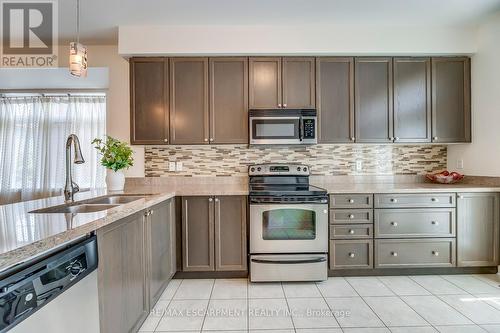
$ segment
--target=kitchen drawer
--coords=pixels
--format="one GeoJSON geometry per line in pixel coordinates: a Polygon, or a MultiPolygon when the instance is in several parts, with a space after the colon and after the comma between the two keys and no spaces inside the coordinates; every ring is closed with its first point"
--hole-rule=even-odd
{"type": "Polygon", "coordinates": [[[375,238],[397,238],[432,237],[455,237],[455,231],[456,221],[454,208],[430,208],[426,209],[375,209],[375,238]]]}
{"type": "Polygon", "coordinates": [[[369,223],[373,223],[373,209],[330,209],[330,223],[337,224],[352,224],[356,223],[357,224],[362,223],[364,224],[369,223]]]}
{"type": "Polygon", "coordinates": [[[369,239],[373,238],[373,224],[356,224],[354,225],[330,225],[330,239],[369,239]]]}
{"type": "Polygon", "coordinates": [[[375,268],[392,268],[415,267],[454,267],[456,262],[455,251],[455,238],[447,239],[407,239],[401,240],[393,239],[375,240],[375,268]]]}
{"type": "Polygon", "coordinates": [[[369,269],[373,268],[373,240],[330,240],[330,269],[355,269],[364,268],[369,269]]]}
{"type": "Polygon", "coordinates": [[[375,203],[375,208],[423,208],[427,207],[432,208],[441,208],[456,207],[456,197],[455,193],[437,193],[435,194],[376,194],[374,199],[375,203]]]}
{"type": "Polygon", "coordinates": [[[334,195],[330,195],[330,208],[373,208],[373,194],[336,194],[334,195]]]}

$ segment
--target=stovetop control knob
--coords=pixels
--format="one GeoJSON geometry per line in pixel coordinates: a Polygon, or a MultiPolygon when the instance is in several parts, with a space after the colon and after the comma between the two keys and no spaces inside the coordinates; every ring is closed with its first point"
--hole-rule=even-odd
{"type": "Polygon", "coordinates": [[[303,170],[305,173],[307,171],[307,167],[304,167],[303,170]]]}
{"type": "Polygon", "coordinates": [[[297,171],[300,171],[302,169],[299,167],[297,167],[297,171]]]}
{"type": "Polygon", "coordinates": [[[253,167],[251,167],[250,171],[253,172],[255,171],[255,168],[253,167]]]}
{"type": "Polygon", "coordinates": [[[261,171],[261,167],[257,167],[257,171],[261,172],[259,171],[261,171]]]}

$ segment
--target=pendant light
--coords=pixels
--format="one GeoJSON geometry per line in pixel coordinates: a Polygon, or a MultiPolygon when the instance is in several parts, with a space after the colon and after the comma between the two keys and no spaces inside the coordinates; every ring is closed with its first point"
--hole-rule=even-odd
{"type": "Polygon", "coordinates": [[[76,16],[77,28],[77,37],[76,42],[71,42],[70,45],[69,66],[70,74],[77,77],[87,77],[87,47],[79,43],[80,25],[80,0],[76,0],[77,18],[76,16]]]}

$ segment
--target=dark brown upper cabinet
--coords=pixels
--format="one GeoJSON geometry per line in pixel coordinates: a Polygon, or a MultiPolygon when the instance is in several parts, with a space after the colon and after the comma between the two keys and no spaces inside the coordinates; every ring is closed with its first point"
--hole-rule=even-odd
{"type": "Polygon", "coordinates": [[[169,114],[168,89],[169,85],[168,78],[168,59],[164,58],[132,58],[130,61],[130,86],[131,142],[133,144],[167,144],[169,139],[169,114]]]}
{"type": "Polygon", "coordinates": [[[209,144],[209,102],[208,93],[209,89],[208,78],[208,58],[170,58],[170,131],[172,144],[209,144]]]}
{"type": "Polygon", "coordinates": [[[431,77],[430,58],[394,58],[393,62],[394,72],[394,142],[431,142],[431,77]]]}
{"type": "Polygon", "coordinates": [[[282,85],[281,76],[282,69],[281,58],[258,57],[258,58],[249,58],[249,109],[267,109],[282,108],[282,85]]]}
{"type": "Polygon", "coordinates": [[[375,57],[371,58],[355,58],[355,120],[356,142],[375,143],[388,143],[393,142],[393,125],[392,80],[392,58],[380,57],[375,57]]]}
{"type": "Polygon", "coordinates": [[[315,108],[315,58],[311,57],[306,57],[302,58],[296,57],[286,57],[282,59],[282,108],[315,108]]]}
{"type": "Polygon", "coordinates": [[[470,84],[470,59],[467,57],[437,57],[439,58],[432,58],[432,112],[433,116],[432,135],[432,142],[440,143],[457,142],[471,142],[471,119],[470,84]]]}
{"type": "Polygon", "coordinates": [[[346,143],[355,141],[354,122],[354,58],[324,57],[316,59],[316,104],[318,111],[318,143],[346,143]]]}
{"type": "Polygon", "coordinates": [[[256,57],[249,60],[249,105],[250,109],[302,108],[315,108],[315,59],[311,57],[256,57]]]}
{"type": "Polygon", "coordinates": [[[210,58],[209,63],[210,93],[210,143],[223,144],[244,143],[248,143],[248,59],[245,57],[234,58],[222,57],[220,58],[210,58]]]}

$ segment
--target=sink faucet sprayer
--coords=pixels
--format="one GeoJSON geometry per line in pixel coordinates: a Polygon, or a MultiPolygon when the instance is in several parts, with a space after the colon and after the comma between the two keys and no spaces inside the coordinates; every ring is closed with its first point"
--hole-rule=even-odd
{"type": "Polygon", "coordinates": [[[72,168],[70,154],[71,156],[71,143],[73,143],[75,156],[73,162],[76,164],[81,164],[85,162],[81,151],[79,139],[75,134],[70,134],[66,142],[66,178],[64,191],[65,201],[68,202],[74,202],[74,194],[79,191],[79,186],[73,181],[72,176],[72,168]]]}

